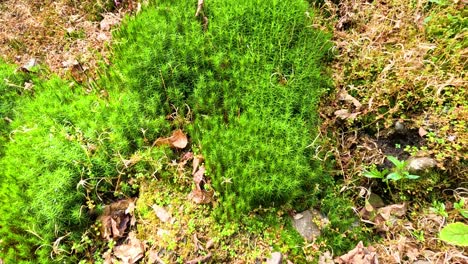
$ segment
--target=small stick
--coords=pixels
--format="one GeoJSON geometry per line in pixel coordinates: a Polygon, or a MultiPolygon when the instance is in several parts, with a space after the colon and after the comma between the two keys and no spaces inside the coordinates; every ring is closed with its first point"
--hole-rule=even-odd
{"type": "Polygon", "coordinates": [[[204,2],[204,0],[198,0],[198,3],[196,12],[195,16],[198,17],[199,14],[202,10],[204,2]]]}

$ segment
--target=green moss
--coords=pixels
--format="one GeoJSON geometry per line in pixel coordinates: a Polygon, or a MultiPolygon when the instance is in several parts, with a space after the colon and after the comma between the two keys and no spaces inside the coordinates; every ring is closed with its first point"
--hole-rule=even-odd
{"type": "Polygon", "coordinates": [[[317,103],[322,93],[329,88],[328,78],[324,77],[321,66],[330,46],[326,34],[310,28],[305,13],[308,9],[307,3],[300,1],[285,2],[281,1],[248,1],[241,4],[235,1],[216,1],[208,3],[204,10],[209,22],[208,27],[204,32],[201,22],[196,20],[190,12],[179,12],[193,7],[190,3],[175,3],[171,1],[163,1],[147,9],[134,19],[130,19],[117,34],[116,67],[129,87],[139,91],[144,106],[151,106],[158,103],[164,106],[154,114],[166,114],[176,108],[181,116],[187,115],[189,110],[195,119],[189,129],[192,138],[201,145],[215,189],[221,192],[225,211],[223,218],[231,218],[258,206],[282,205],[299,199],[317,183],[321,181],[322,175],[320,165],[312,161],[311,151],[307,147],[316,133],[317,119],[317,103]]]}
{"type": "MultiPolygon", "coordinates": [[[[152,164],[138,165],[130,171],[119,171],[123,159],[148,146],[158,137],[169,134],[173,128],[182,127],[189,132],[193,143],[199,146],[205,158],[209,176],[222,201],[215,214],[225,221],[235,221],[251,210],[260,206],[298,205],[305,207],[316,204],[333,181],[323,171],[322,166],[313,160],[313,151],[309,146],[315,136],[318,123],[317,104],[321,95],[331,86],[321,66],[330,46],[329,37],[322,32],[312,29],[306,11],[312,12],[304,1],[228,1],[207,2],[204,13],[210,21],[207,28],[188,11],[195,7],[187,1],[159,1],[127,21],[117,33],[112,67],[103,70],[102,77],[94,86],[107,91],[108,97],[94,91],[88,93],[81,87],[56,78],[34,81],[36,86],[34,96],[20,97],[14,107],[15,118],[10,127],[11,140],[5,137],[5,154],[0,161],[1,174],[0,183],[0,238],[0,256],[6,263],[50,263],[51,244],[59,238],[65,236],[59,245],[60,250],[69,253],[73,244],[81,239],[81,233],[91,220],[92,207],[135,192],[126,183],[115,187],[117,178],[124,181],[138,173],[151,173],[152,164]],[[174,112],[192,122],[187,127],[184,122],[169,123],[165,117],[174,112]]],[[[54,259],[58,262],[75,262],[79,255],[66,259],[54,259]]],[[[288,235],[294,241],[298,236],[288,235]]]]}
{"type": "MultiPolygon", "coordinates": [[[[113,185],[118,174],[117,169],[121,159],[119,155],[126,157],[142,146],[140,127],[157,134],[168,129],[164,117],[147,119],[137,113],[138,103],[133,93],[110,93],[110,99],[106,100],[93,93],[85,94],[81,87],[72,88],[64,81],[54,78],[48,81],[36,83],[36,95],[32,97],[23,97],[18,101],[15,109],[16,117],[11,126],[11,139],[5,146],[5,155],[0,161],[1,168],[0,191],[2,202],[0,206],[1,249],[4,261],[34,260],[43,263],[49,263],[50,246],[57,238],[67,235],[61,245],[66,250],[70,250],[71,241],[79,239],[81,231],[89,222],[86,208],[81,208],[89,198],[97,203],[114,198],[114,193],[116,189],[113,185]],[[83,179],[90,185],[87,189],[78,184],[83,179]],[[95,188],[96,192],[89,192],[95,188]]],[[[128,175],[122,175],[123,181],[128,175]]]]}

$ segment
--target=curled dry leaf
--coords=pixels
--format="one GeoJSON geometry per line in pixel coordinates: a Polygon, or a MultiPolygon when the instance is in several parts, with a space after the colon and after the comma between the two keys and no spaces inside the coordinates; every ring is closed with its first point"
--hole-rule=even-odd
{"type": "Polygon", "coordinates": [[[345,119],[350,119],[352,120],[356,118],[361,112],[351,113],[350,114],[348,109],[341,109],[334,112],[335,116],[336,116],[344,120],[345,119]]]}
{"type": "Polygon", "coordinates": [[[211,258],[212,257],[212,253],[211,252],[207,254],[207,255],[199,257],[195,259],[188,261],[184,262],[187,264],[195,264],[208,262],[211,258]]]}
{"type": "Polygon", "coordinates": [[[183,131],[179,129],[175,131],[174,131],[171,137],[163,138],[159,138],[154,142],[153,146],[155,145],[159,146],[164,145],[168,145],[174,148],[177,148],[182,149],[186,147],[188,143],[188,141],[187,136],[182,132],[183,131]]]}
{"type": "Polygon", "coordinates": [[[202,165],[203,160],[203,156],[201,155],[196,155],[193,159],[192,165],[193,169],[192,171],[192,175],[194,175],[200,165],[201,163],[202,165]]]}
{"type": "Polygon", "coordinates": [[[357,246],[346,254],[335,259],[335,262],[339,264],[379,264],[378,260],[377,255],[374,248],[370,246],[366,248],[365,246],[364,248],[362,241],[360,241],[357,246]]]}
{"type": "Polygon", "coordinates": [[[136,238],[136,235],[132,232],[131,232],[128,237],[127,243],[119,246],[116,246],[113,251],[115,257],[119,259],[121,263],[128,264],[134,264],[144,256],[144,245],[140,240],[136,238]]]}
{"type": "Polygon", "coordinates": [[[395,221],[400,217],[404,216],[407,210],[407,206],[405,203],[401,204],[396,204],[378,208],[375,212],[375,208],[370,203],[366,203],[366,205],[360,212],[361,218],[368,221],[376,226],[377,230],[382,231],[389,231],[389,227],[388,225],[395,221]]]}
{"type": "Polygon", "coordinates": [[[208,191],[200,189],[195,189],[189,194],[188,198],[197,204],[207,204],[212,202],[214,193],[213,191],[208,191]]]}
{"type": "Polygon", "coordinates": [[[345,101],[350,102],[358,109],[362,107],[362,105],[357,99],[352,96],[348,94],[346,90],[342,89],[339,93],[338,95],[338,99],[341,101],[345,101]]]}
{"type": "Polygon", "coordinates": [[[125,199],[113,203],[104,207],[104,213],[97,219],[102,223],[101,230],[101,237],[106,240],[115,239],[122,237],[129,225],[133,225],[136,221],[133,212],[135,208],[135,199],[125,199]]]}
{"type": "Polygon", "coordinates": [[[171,215],[166,209],[155,204],[152,207],[156,215],[162,222],[166,223],[171,221],[172,220],[172,216],[171,215]]]}
{"type": "Polygon", "coordinates": [[[429,133],[422,127],[420,127],[418,131],[419,136],[422,137],[423,137],[429,133]]]}
{"type": "Polygon", "coordinates": [[[157,251],[153,249],[149,251],[148,256],[148,262],[146,263],[153,264],[165,264],[165,263],[159,256],[157,251]]]}
{"type": "Polygon", "coordinates": [[[205,167],[203,165],[201,166],[200,166],[198,171],[194,174],[193,173],[193,178],[196,185],[196,188],[201,189],[202,187],[201,185],[204,180],[205,167]]]}
{"type": "Polygon", "coordinates": [[[180,160],[177,166],[177,170],[180,176],[181,175],[184,173],[185,167],[188,162],[189,161],[194,158],[194,156],[192,152],[188,152],[184,154],[180,160]]]}

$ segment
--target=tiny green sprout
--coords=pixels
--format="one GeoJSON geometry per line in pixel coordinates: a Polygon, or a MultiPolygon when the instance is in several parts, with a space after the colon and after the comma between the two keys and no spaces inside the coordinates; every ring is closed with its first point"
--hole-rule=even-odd
{"type": "Polygon", "coordinates": [[[432,204],[431,211],[443,217],[448,217],[448,214],[445,209],[445,204],[442,202],[437,201],[433,201],[432,204]]]}
{"type": "Polygon", "coordinates": [[[369,171],[364,172],[364,174],[363,175],[368,178],[377,178],[384,179],[386,174],[389,172],[388,169],[384,169],[383,171],[379,171],[375,165],[374,163],[370,168],[369,171]]]}
{"type": "Polygon", "coordinates": [[[454,207],[464,218],[468,218],[468,209],[465,209],[465,199],[463,198],[461,198],[460,201],[454,203],[454,207]]]}
{"type": "Polygon", "coordinates": [[[410,174],[406,167],[407,164],[406,161],[401,161],[396,158],[397,157],[391,156],[387,156],[387,157],[395,166],[395,167],[391,173],[386,176],[386,180],[398,181],[399,180],[404,179],[408,179],[412,180],[417,179],[421,176],[410,174]]]}
{"type": "Polygon", "coordinates": [[[369,171],[364,172],[364,176],[368,178],[379,178],[385,181],[391,180],[395,182],[404,179],[408,179],[412,180],[417,179],[421,176],[410,174],[406,167],[406,161],[401,161],[396,158],[397,157],[391,156],[386,157],[393,163],[395,167],[393,168],[391,172],[387,169],[380,171],[377,169],[375,165],[372,165],[369,171]]]}
{"type": "Polygon", "coordinates": [[[426,241],[425,240],[424,231],[422,230],[415,230],[410,233],[419,241],[422,242],[426,241]]]}

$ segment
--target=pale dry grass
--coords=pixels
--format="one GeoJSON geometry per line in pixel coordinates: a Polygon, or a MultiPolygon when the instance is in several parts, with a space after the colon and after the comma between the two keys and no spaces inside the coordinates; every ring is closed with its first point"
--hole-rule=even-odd
{"type": "Polygon", "coordinates": [[[67,1],[50,1],[9,0],[0,2],[0,58],[8,62],[17,64],[19,66],[24,65],[32,59],[37,59],[39,63],[62,76],[66,76],[78,65],[81,72],[86,71],[93,73],[100,61],[108,55],[108,44],[111,40],[111,32],[114,26],[118,24],[125,14],[131,12],[131,6],[127,5],[113,11],[102,14],[104,19],[100,21],[91,21],[86,11],[67,1]]]}
{"type": "MultiPolygon", "coordinates": [[[[325,8],[333,25],[333,38],[336,56],[332,66],[336,92],[323,105],[323,133],[332,133],[337,139],[333,147],[325,150],[337,157],[338,164],[345,181],[344,190],[358,190],[369,186],[356,187],[364,184],[362,173],[370,164],[383,164],[386,155],[395,155],[405,159],[409,154],[432,157],[437,160],[439,170],[452,178],[451,183],[455,185],[468,179],[467,159],[468,131],[466,124],[468,120],[466,62],[468,51],[466,28],[449,38],[434,38],[429,34],[430,16],[437,20],[445,18],[452,12],[462,13],[466,6],[466,1],[449,1],[449,7],[439,7],[426,0],[406,1],[402,0],[378,1],[347,0],[343,1],[325,1],[325,8]],[[392,141],[386,139],[395,134],[395,122],[403,123],[407,134],[413,133],[419,146],[406,153],[390,145],[392,141]]],[[[468,263],[467,253],[463,249],[448,245],[438,239],[439,230],[450,221],[467,221],[454,213],[453,208],[447,207],[450,217],[445,218],[430,212],[428,204],[418,200],[411,204],[408,214],[383,235],[383,242],[373,246],[377,249],[381,263],[468,263]]],[[[440,193],[440,202],[451,197],[440,193]]],[[[452,192],[456,194],[451,200],[460,200],[459,192],[452,192]]],[[[389,203],[398,201],[384,201],[389,203]]]]}

